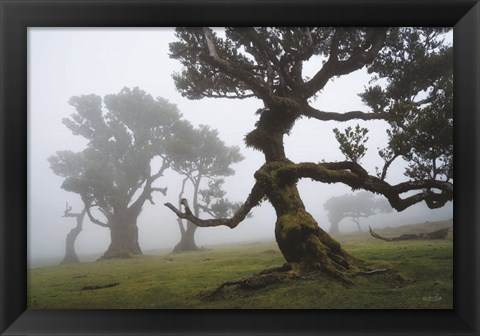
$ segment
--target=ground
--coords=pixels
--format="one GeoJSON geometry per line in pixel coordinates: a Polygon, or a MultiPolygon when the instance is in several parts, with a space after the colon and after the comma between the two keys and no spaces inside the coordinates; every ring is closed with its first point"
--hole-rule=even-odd
{"type": "MultiPolygon", "coordinates": [[[[328,278],[292,280],[255,290],[246,290],[227,287],[213,298],[205,299],[205,295],[224,282],[242,279],[265,269],[282,265],[285,261],[274,242],[254,242],[246,244],[215,246],[201,252],[189,252],[177,254],[168,254],[164,251],[154,251],[155,254],[120,260],[106,260],[69,265],[63,265],[33,268],[29,272],[28,309],[61,308],[128,308],[132,309],[153,308],[246,308],[276,308],[361,309],[365,308],[390,309],[453,309],[453,235],[451,229],[445,240],[388,242],[373,239],[367,232],[340,235],[336,237],[351,254],[364,260],[373,268],[386,268],[390,271],[368,275],[359,275],[354,278],[354,286],[348,287],[328,278]],[[81,290],[87,286],[105,286],[113,284],[119,285],[93,290],[81,290]]],[[[451,221],[446,221],[377,231],[386,236],[412,232],[428,231],[453,225],[451,221]]]]}

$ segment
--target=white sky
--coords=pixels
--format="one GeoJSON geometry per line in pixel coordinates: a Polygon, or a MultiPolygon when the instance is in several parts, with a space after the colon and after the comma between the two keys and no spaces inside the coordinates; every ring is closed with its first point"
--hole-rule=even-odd
{"type": "MultiPolygon", "coordinates": [[[[60,188],[63,179],[53,174],[46,159],[60,150],[81,151],[86,142],[73,135],[62,123],[62,118],[70,116],[75,111],[67,102],[73,96],[93,93],[102,97],[108,94],[117,93],[124,87],[138,87],[155,97],[163,97],[176,104],[186,119],[195,125],[206,124],[218,129],[221,139],[228,145],[238,145],[246,159],[234,166],[236,174],[226,179],[227,197],[233,201],[244,201],[254,183],[253,174],[263,163],[263,154],[244,147],[243,138],[252,128],[257,118],[253,113],[263,105],[258,99],[238,100],[208,99],[189,101],[176,91],[171,74],[181,69],[179,62],[168,58],[168,43],[174,41],[173,29],[165,28],[107,28],[29,28],[28,33],[28,106],[29,119],[28,147],[28,213],[29,255],[33,258],[63,256],[66,235],[75,225],[75,219],[62,217],[66,202],[73,206],[73,212],[80,211],[82,206],[79,197],[60,188]]],[[[358,123],[369,128],[368,152],[361,162],[372,175],[381,163],[376,150],[386,142],[385,125],[383,121],[338,123],[304,119],[297,122],[290,136],[285,139],[287,155],[292,161],[334,161],[343,159],[332,131],[336,126],[341,129],[358,123]]],[[[160,194],[154,196],[156,205],[146,203],[138,221],[140,245],[144,251],[160,248],[173,248],[180,236],[175,215],[162,204],[166,202],[177,204],[182,177],[170,171],[157,182],[157,186],[168,186],[169,191],[166,197],[160,194]]],[[[206,228],[197,230],[196,242],[200,246],[226,242],[273,239],[275,216],[271,204],[265,203],[253,210],[254,217],[245,221],[233,230],[226,228],[206,228]]],[[[364,70],[328,83],[314,104],[321,109],[332,111],[367,110],[357,95],[367,83],[368,78],[364,70]]],[[[305,204],[322,228],[329,229],[329,224],[322,205],[328,198],[352,192],[344,185],[329,185],[303,180],[298,184],[305,204]]],[[[429,210],[422,203],[399,214],[379,215],[369,219],[369,223],[378,226],[413,223],[428,220],[452,218],[452,203],[439,210],[429,210]]],[[[109,245],[109,230],[90,223],[86,218],[83,231],[77,239],[76,249],[79,254],[104,252],[109,245]]],[[[402,173],[390,175],[390,182],[403,180],[402,173]]],[[[355,227],[346,220],[339,228],[346,230],[355,227]]],[[[393,170],[398,173],[402,165],[398,164],[393,170]]],[[[309,67],[314,71],[316,64],[309,67]]]]}

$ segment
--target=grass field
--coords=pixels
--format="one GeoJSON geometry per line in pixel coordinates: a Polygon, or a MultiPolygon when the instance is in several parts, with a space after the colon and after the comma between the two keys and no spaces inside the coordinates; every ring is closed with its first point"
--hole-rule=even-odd
{"type": "MultiPolygon", "coordinates": [[[[29,271],[28,284],[28,309],[65,308],[86,309],[157,309],[238,308],[251,309],[255,308],[354,309],[453,309],[453,252],[452,229],[445,240],[387,242],[374,239],[367,232],[341,235],[337,237],[345,249],[357,257],[367,261],[367,266],[378,268],[388,268],[387,272],[354,277],[354,286],[348,287],[327,278],[295,280],[255,290],[241,290],[230,286],[213,299],[205,299],[204,295],[226,281],[238,280],[265,269],[282,265],[285,261],[274,242],[261,242],[224,246],[212,246],[209,250],[177,254],[158,253],[129,259],[111,260],[34,268],[29,271]],[[112,287],[93,290],[81,290],[87,286],[104,286],[111,284],[119,284],[112,287]]],[[[437,223],[427,223],[393,229],[376,230],[380,235],[393,236],[408,232],[430,231],[452,226],[451,220],[437,223]]]]}

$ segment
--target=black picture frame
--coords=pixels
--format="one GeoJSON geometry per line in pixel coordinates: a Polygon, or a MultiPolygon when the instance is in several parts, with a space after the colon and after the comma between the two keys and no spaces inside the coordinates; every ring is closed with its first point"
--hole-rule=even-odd
{"type": "Polygon", "coordinates": [[[38,0],[32,1],[0,0],[1,43],[0,96],[1,105],[0,238],[0,334],[5,335],[191,335],[315,335],[319,334],[334,335],[479,335],[479,250],[479,133],[480,3],[470,0],[413,1],[349,0],[324,1],[210,0],[165,1],[133,0],[108,1],[94,0],[38,0]],[[157,310],[27,310],[27,122],[27,27],[128,27],[175,26],[179,25],[242,26],[287,25],[292,26],[454,26],[455,153],[454,162],[456,184],[454,200],[454,310],[448,310],[157,310]]]}

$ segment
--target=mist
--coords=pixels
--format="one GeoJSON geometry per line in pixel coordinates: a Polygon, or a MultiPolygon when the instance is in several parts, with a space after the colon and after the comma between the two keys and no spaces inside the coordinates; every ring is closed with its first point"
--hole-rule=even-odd
{"type": "MultiPolygon", "coordinates": [[[[61,150],[81,151],[87,142],[69,131],[61,121],[76,111],[67,103],[71,97],[91,93],[101,96],[118,92],[125,87],[131,88],[138,87],[155,97],[162,97],[177,105],[184,118],[196,126],[203,124],[218,130],[220,138],[229,146],[238,146],[246,159],[233,165],[235,175],[225,178],[226,195],[231,201],[244,202],[254,184],[254,173],[264,162],[263,154],[245,146],[243,138],[253,128],[258,117],[254,112],[263,106],[259,99],[231,100],[212,99],[188,100],[176,91],[171,75],[181,70],[181,64],[169,58],[168,43],[175,41],[172,28],[93,29],[89,28],[28,28],[28,255],[30,263],[38,258],[62,258],[65,252],[65,236],[75,225],[75,219],[63,217],[66,203],[72,206],[72,212],[79,212],[83,206],[79,196],[61,189],[63,178],[55,175],[50,168],[47,158],[61,150]]],[[[377,150],[386,144],[386,123],[381,121],[327,122],[303,119],[298,121],[285,141],[286,154],[293,162],[314,161],[339,161],[343,159],[332,129],[336,127],[341,130],[358,124],[369,129],[368,151],[360,163],[372,174],[383,164],[377,150]]],[[[153,193],[154,205],[146,202],[138,220],[140,246],[145,255],[154,250],[171,250],[181,238],[176,215],[162,204],[169,202],[177,205],[182,177],[169,169],[155,184],[159,187],[168,187],[168,194],[153,193]]],[[[196,245],[207,247],[218,244],[274,240],[275,212],[267,201],[252,210],[253,218],[247,218],[235,230],[224,227],[200,228],[196,231],[196,245]]],[[[330,82],[319,95],[314,104],[323,110],[336,111],[367,110],[357,95],[368,83],[369,77],[364,69],[330,82]]],[[[352,193],[350,188],[342,184],[323,184],[305,179],[297,184],[307,210],[312,214],[323,229],[328,231],[330,224],[323,206],[329,197],[352,193]]],[[[431,210],[422,203],[403,211],[373,216],[362,221],[376,228],[448,219],[453,218],[453,202],[439,209],[431,210]]],[[[83,256],[101,254],[109,247],[110,231],[86,220],[76,242],[76,251],[82,261],[83,256]]],[[[393,183],[407,179],[402,173],[407,162],[398,161],[391,168],[386,181],[393,183]]],[[[356,225],[346,220],[339,223],[342,232],[356,231],[356,225]]],[[[191,190],[187,190],[185,195],[191,195],[191,190]]]]}

